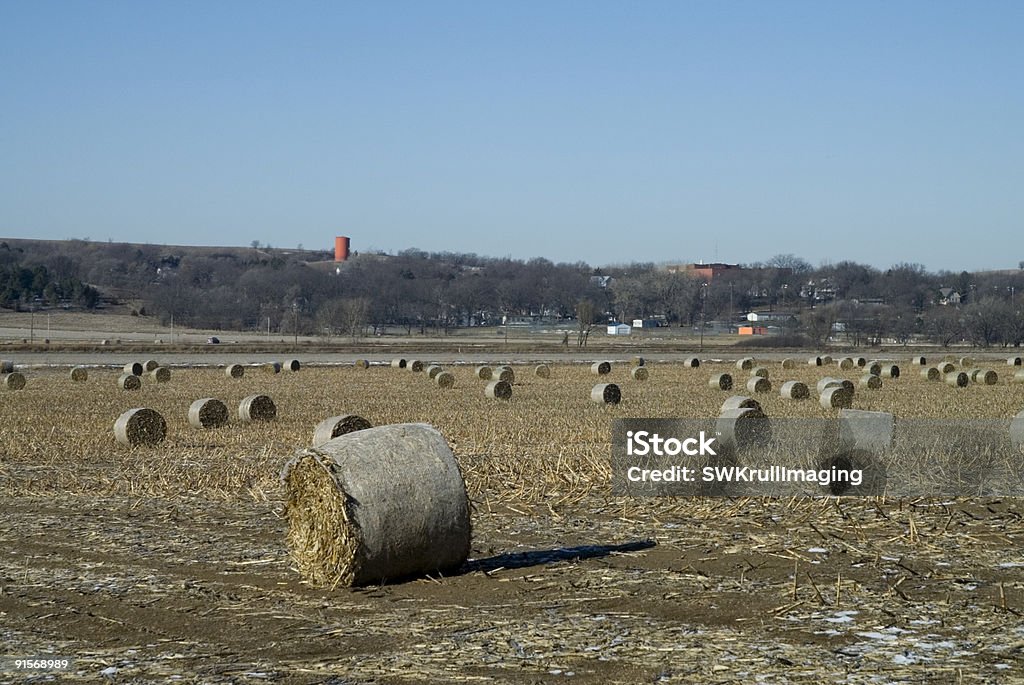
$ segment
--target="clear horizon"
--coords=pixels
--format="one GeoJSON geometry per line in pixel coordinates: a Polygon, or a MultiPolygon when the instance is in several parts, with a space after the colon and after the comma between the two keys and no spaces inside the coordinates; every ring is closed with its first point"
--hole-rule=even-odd
{"type": "Polygon", "coordinates": [[[531,3],[481,6],[467,3],[301,4],[197,3],[6,3],[0,7],[0,233],[25,238],[241,246],[256,240],[281,248],[332,249],[334,235],[350,235],[353,250],[395,252],[409,248],[606,265],[634,262],[754,262],[790,252],[813,264],[852,260],[882,269],[902,261],[923,264],[929,271],[1015,269],[1024,256],[1009,250],[1024,215],[1024,91],[1022,87],[1024,5],[1008,2],[823,5],[797,1],[780,3],[531,3]]]}

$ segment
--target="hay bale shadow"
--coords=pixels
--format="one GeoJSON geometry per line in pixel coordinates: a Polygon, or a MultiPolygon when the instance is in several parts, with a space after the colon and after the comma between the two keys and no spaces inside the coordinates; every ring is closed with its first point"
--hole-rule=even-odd
{"type": "Polygon", "coordinates": [[[489,573],[501,569],[518,569],[544,565],[567,561],[580,561],[608,556],[615,553],[641,551],[658,546],[654,540],[641,540],[615,545],[587,545],[501,554],[480,559],[470,559],[461,567],[455,575],[463,575],[475,572],[489,573]]]}

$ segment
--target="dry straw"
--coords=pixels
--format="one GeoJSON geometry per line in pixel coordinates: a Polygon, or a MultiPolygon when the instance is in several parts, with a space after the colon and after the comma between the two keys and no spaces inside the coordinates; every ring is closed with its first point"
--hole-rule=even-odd
{"type": "Polygon", "coordinates": [[[591,373],[595,375],[608,375],[611,371],[611,363],[607,361],[601,361],[599,362],[594,362],[591,366],[591,373]]]}
{"type": "Polygon", "coordinates": [[[275,404],[270,396],[256,394],[246,397],[239,403],[238,413],[239,419],[245,422],[268,421],[275,420],[277,412],[275,404]]]}
{"type": "Polygon", "coordinates": [[[761,394],[768,393],[772,390],[772,384],[768,379],[760,376],[753,376],[746,381],[746,389],[750,392],[761,394]]]}
{"type": "Polygon", "coordinates": [[[598,384],[593,387],[590,393],[590,397],[593,402],[603,404],[618,404],[621,400],[621,392],[618,385],[611,383],[605,384],[598,384]]]}
{"type": "MultiPolygon", "coordinates": [[[[535,376],[539,378],[546,379],[550,378],[551,374],[551,368],[545,364],[540,364],[535,367],[534,372],[535,376]]],[[[636,368],[642,368],[641,366],[636,368]]]]}
{"type": "Polygon", "coordinates": [[[487,384],[484,391],[485,396],[492,399],[509,400],[512,395],[512,386],[508,381],[500,380],[496,380],[487,384]]]}
{"type": "Polygon", "coordinates": [[[150,372],[150,376],[155,382],[160,383],[170,382],[171,377],[171,372],[169,368],[165,367],[158,367],[150,372]]]}
{"type": "Polygon", "coordinates": [[[155,410],[148,408],[134,408],[123,413],[116,421],[114,425],[114,433],[118,442],[131,446],[151,446],[159,444],[166,438],[167,426],[163,417],[155,410]]]}
{"type": "Polygon", "coordinates": [[[229,364],[225,369],[225,375],[230,378],[237,379],[244,377],[244,367],[238,364],[229,364]]]}
{"type": "Polygon", "coordinates": [[[453,387],[455,383],[455,376],[449,372],[441,372],[434,377],[434,381],[440,389],[449,389],[453,387]]]}
{"type": "Polygon", "coordinates": [[[333,416],[323,420],[315,427],[312,443],[312,447],[318,447],[337,437],[361,430],[365,430],[372,427],[370,422],[364,418],[354,414],[333,416]]]}
{"type": "Polygon", "coordinates": [[[287,361],[284,365],[284,370],[291,372],[297,372],[301,369],[301,365],[299,361],[294,359],[287,361]]]}
{"type": "Polygon", "coordinates": [[[119,387],[124,390],[131,391],[139,390],[141,387],[141,380],[139,376],[133,374],[125,373],[120,376],[117,382],[119,387]]]}
{"type": "Polygon", "coordinates": [[[478,379],[485,380],[491,380],[493,374],[492,369],[488,366],[478,366],[475,370],[475,375],[478,379]]]}
{"type": "Polygon", "coordinates": [[[441,433],[424,424],[398,424],[355,431],[298,454],[288,462],[282,473],[288,526],[287,543],[299,573],[311,584],[325,588],[359,586],[458,569],[469,555],[471,539],[470,507],[459,466],[441,433]]]}
{"type": "Polygon", "coordinates": [[[799,381],[791,380],[783,383],[780,392],[781,396],[788,399],[797,400],[801,400],[808,399],[810,395],[808,386],[804,383],[799,381]]]}
{"type": "Polygon", "coordinates": [[[87,381],[88,377],[88,370],[84,367],[79,366],[71,369],[70,374],[70,379],[75,382],[83,382],[87,381]]]}
{"type": "Polygon", "coordinates": [[[141,376],[144,372],[144,364],[137,362],[129,362],[124,365],[123,370],[124,374],[128,374],[137,376],[141,376]]]}
{"type": "Polygon", "coordinates": [[[639,381],[646,381],[649,375],[647,367],[634,367],[631,372],[631,376],[634,380],[639,381]]]}
{"type": "Polygon", "coordinates": [[[144,372],[152,372],[157,368],[161,365],[155,360],[147,360],[143,365],[144,372]]]}
{"type": "Polygon", "coordinates": [[[19,372],[13,371],[2,375],[2,380],[3,386],[8,390],[17,391],[23,389],[26,384],[25,376],[19,372]]]}
{"type": "Polygon", "coordinates": [[[733,386],[733,379],[730,373],[720,373],[712,376],[709,380],[709,387],[720,390],[727,391],[731,390],[733,386]]]}
{"type": "Polygon", "coordinates": [[[194,401],[189,407],[188,420],[191,426],[198,428],[216,428],[227,424],[229,420],[229,411],[225,403],[215,398],[203,398],[194,401]]]}

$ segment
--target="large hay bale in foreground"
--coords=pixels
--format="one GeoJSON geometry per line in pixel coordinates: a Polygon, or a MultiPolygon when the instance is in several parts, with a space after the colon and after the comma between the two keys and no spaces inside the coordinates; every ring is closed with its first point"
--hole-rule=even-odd
{"type": "MultiPolygon", "coordinates": [[[[540,364],[535,367],[534,372],[535,376],[539,378],[546,379],[550,378],[551,374],[550,367],[545,364],[540,364]]],[[[635,368],[643,368],[641,366],[635,368]]]]}
{"type": "Polygon", "coordinates": [[[161,366],[156,360],[147,360],[143,365],[144,372],[151,372],[161,366]]]}
{"type": "Polygon", "coordinates": [[[424,363],[419,360],[409,360],[406,365],[406,370],[416,373],[422,372],[424,368],[424,363]]]}
{"type": "Polygon", "coordinates": [[[301,368],[300,362],[296,359],[291,359],[284,364],[283,369],[290,372],[298,372],[301,368]]]}
{"type": "Polygon", "coordinates": [[[132,391],[139,390],[141,387],[141,380],[139,376],[133,374],[125,373],[120,376],[117,381],[118,387],[123,390],[132,391]]]}
{"type": "Polygon", "coordinates": [[[170,382],[171,377],[171,372],[169,368],[165,367],[158,367],[151,371],[149,375],[155,382],[160,383],[170,382]]]}
{"type": "Polygon", "coordinates": [[[591,389],[590,397],[593,402],[603,404],[618,404],[621,400],[621,392],[619,386],[612,383],[606,384],[597,384],[591,389]]]}
{"type": "Polygon", "coordinates": [[[819,398],[819,403],[824,409],[849,408],[852,406],[853,392],[846,387],[841,386],[827,387],[821,394],[819,398]]]}
{"type": "Polygon", "coordinates": [[[961,388],[966,387],[969,383],[969,377],[967,373],[960,371],[953,371],[945,374],[944,379],[947,384],[954,387],[961,388]]]}
{"type": "Polygon", "coordinates": [[[129,362],[124,365],[123,370],[124,374],[128,374],[140,377],[144,372],[144,364],[137,362],[129,362]]]}
{"type": "Polygon", "coordinates": [[[607,361],[601,361],[599,362],[594,362],[591,366],[591,373],[595,375],[608,375],[611,371],[611,363],[607,361]]]}
{"type": "Polygon", "coordinates": [[[229,422],[229,411],[226,404],[217,398],[201,398],[191,403],[188,413],[188,420],[191,426],[204,429],[221,427],[229,422]]]}
{"type": "Polygon", "coordinates": [[[7,390],[17,391],[23,389],[26,384],[25,376],[19,372],[13,371],[2,375],[0,381],[7,390]]]}
{"type": "Polygon", "coordinates": [[[748,371],[754,367],[754,359],[750,357],[740,358],[736,363],[736,369],[748,371]]]}
{"type": "Polygon", "coordinates": [[[75,382],[83,382],[87,381],[88,377],[88,370],[84,367],[79,366],[71,369],[70,374],[70,379],[75,382]]]}
{"type": "Polygon", "coordinates": [[[312,447],[318,447],[337,437],[361,430],[365,430],[372,427],[371,423],[364,418],[354,414],[333,416],[323,420],[315,427],[312,443],[312,447]]]}
{"type": "Polygon", "coordinates": [[[123,413],[116,421],[114,425],[114,433],[118,442],[131,446],[153,446],[165,440],[167,427],[164,419],[157,411],[147,408],[134,408],[123,413]]]}
{"type": "Polygon", "coordinates": [[[683,360],[683,366],[689,368],[699,368],[701,363],[698,357],[691,357],[683,360]]]}
{"type": "Polygon", "coordinates": [[[455,375],[449,372],[441,372],[434,377],[434,381],[440,389],[449,389],[453,387],[455,383],[455,375]]]}
{"type": "Polygon", "coordinates": [[[753,376],[747,380],[746,389],[750,392],[761,394],[768,393],[772,390],[772,384],[768,379],[760,376],[753,376]]]}
{"type": "Polygon", "coordinates": [[[803,400],[809,398],[810,395],[808,386],[804,383],[799,381],[791,380],[786,382],[781,386],[780,395],[785,398],[795,400],[803,400]]]}
{"type": "Polygon", "coordinates": [[[720,373],[712,376],[709,380],[709,387],[725,391],[731,390],[733,386],[733,379],[730,373],[720,373]]]}
{"type": "Polygon", "coordinates": [[[469,556],[471,537],[470,509],[464,481],[458,465],[442,434],[426,424],[399,424],[366,429],[343,435],[293,457],[283,469],[289,552],[300,573],[310,583],[321,587],[354,586],[383,583],[408,577],[457,569],[469,556]]]}
{"type": "Polygon", "coordinates": [[[859,382],[862,388],[863,387],[870,390],[876,390],[881,389],[883,384],[880,376],[868,373],[870,374],[865,374],[861,377],[859,382]]]}
{"type": "Polygon", "coordinates": [[[512,385],[508,381],[500,380],[490,381],[484,391],[485,396],[492,399],[509,400],[512,395],[512,385]]]}
{"type": "Polygon", "coordinates": [[[716,441],[722,445],[725,449],[737,452],[743,452],[751,448],[762,447],[770,441],[772,432],[770,421],[760,408],[747,407],[723,410],[715,423],[716,441]]]}
{"type": "Polygon", "coordinates": [[[475,375],[478,379],[485,380],[490,380],[493,374],[492,369],[488,366],[478,366],[475,370],[475,375]]]}
{"type": "Polygon", "coordinates": [[[225,369],[225,375],[230,378],[237,379],[244,377],[244,367],[238,364],[229,364],[225,369]]]}
{"type": "Polygon", "coordinates": [[[639,381],[646,381],[649,375],[648,368],[642,366],[633,368],[631,372],[631,376],[634,380],[639,381]]]}
{"type": "Polygon", "coordinates": [[[407,360],[400,358],[394,358],[390,363],[391,368],[396,369],[405,369],[407,366],[407,360]]]}
{"type": "Polygon", "coordinates": [[[270,396],[258,394],[246,397],[239,403],[238,413],[239,419],[245,422],[270,421],[275,420],[277,411],[275,404],[270,396]]]}
{"type": "Polygon", "coordinates": [[[720,409],[720,414],[735,409],[756,409],[760,412],[763,411],[759,402],[755,399],[745,396],[729,396],[723,403],[720,409]]]}
{"type": "Polygon", "coordinates": [[[942,374],[937,367],[927,367],[920,370],[920,375],[928,381],[932,381],[933,382],[941,380],[942,374]]]}
{"type": "Polygon", "coordinates": [[[425,371],[428,377],[432,380],[439,374],[445,370],[439,365],[433,364],[428,366],[425,371]]]}

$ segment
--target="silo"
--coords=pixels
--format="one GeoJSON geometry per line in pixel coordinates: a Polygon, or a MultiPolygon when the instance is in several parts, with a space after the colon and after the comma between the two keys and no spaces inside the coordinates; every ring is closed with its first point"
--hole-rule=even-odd
{"type": "Polygon", "coordinates": [[[350,238],[346,236],[337,236],[335,239],[335,262],[346,262],[349,256],[350,238]]]}

